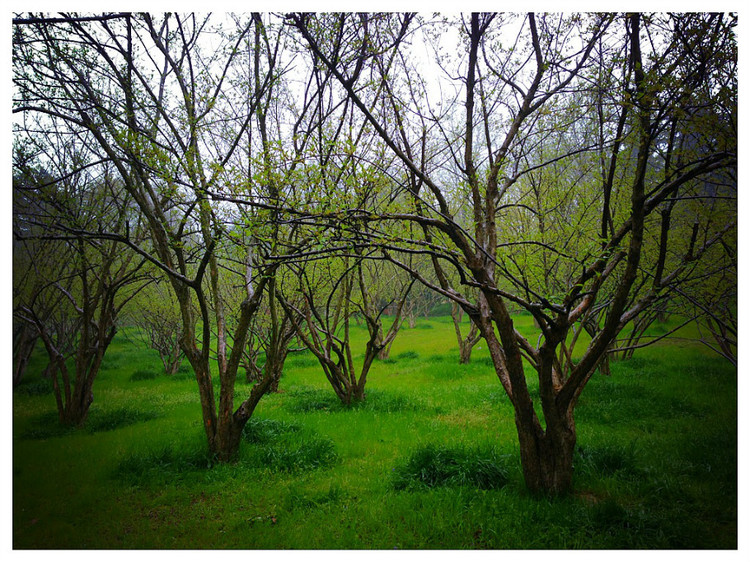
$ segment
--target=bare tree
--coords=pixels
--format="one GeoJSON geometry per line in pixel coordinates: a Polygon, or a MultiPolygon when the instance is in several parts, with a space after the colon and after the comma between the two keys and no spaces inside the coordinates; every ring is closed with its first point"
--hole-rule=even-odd
{"type": "MultiPolygon", "coordinates": [[[[76,173],[60,181],[37,183],[29,180],[18,186],[14,199],[14,234],[18,243],[16,251],[25,255],[28,273],[17,290],[27,296],[16,305],[15,316],[27,325],[32,326],[45,348],[49,361],[48,373],[52,378],[60,423],[79,426],[84,424],[93,400],[93,386],[106,352],[116,332],[118,317],[123,307],[145,282],[140,272],[144,261],[131,252],[123,252],[116,242],[90,240],[76,233],[105,224],[116,229],[124,223],[128,215],[122,212],[116,197],[118,186],[107,177],[99,178],[76,173]]],[[[64,146],[58,145],[61,159],[75,153],[66,151],[64,146]]],[[[132,234],[137,239],[139,235],[137,227],[132,234]]]]}
{"type": "MultiPolygon", "coordinates": [[[[258,231],[227,227],[228,203],[214,204],[213,191],[225,201],[242,192],[246,200],[257,201],[274,192],[262,178],[256,183],[238,158],[259,148],[247,135],[257,111],[281,76],[278,53],[285,31],[268,29],[259,15],[248,17],[217,34],[209,34],[212,19],[170,14],[161,16],[121,14],[93,18],[64,14],[55,18],[32,17],[16,20],[14,43],[14,80],[18,93],[13,111],[26,117],[62,123],[101,159],[112,164],[150,233],[149,244],[140,244],[126,228],[80,232],[89,239],[108,239],[133,250],[168,275],[182,318],[181,348],[195,373],[209,450],[224,461],[237,455],[242,429],[273,380],[269,377],[257,384],[235,409],[234,398],[236,375],[251,320],[275,268],[265,268],[257,235],[267,218],[257,216],[258,231]],[[231,338],[227,332],[227,311],[221,293],[219,251],[235,246],[242,258],[232,260],[232,271],[243,290],[243,299],[232,308],[238,318],[231,338]],[[212,327],[216,337],[215,353],[221,384],[217,401],[210,368],[212,327]],[[206,44],[210,36],[220,44],[206,44]]],[[[27,126],[22,133],[33,134],[27,126]]]]}
{"type": "MultiPolygon", "coordinates": [[[[465,52],[456,65],[442,59],[437,62],[448,68],[446,82],[461,72],[454,89],[463,96],[444,100],[440,109],[429,103],[429,89],[420,83],[415,63],[404,62],[399,72],[382,73],[374,83],[388,92],[390,111],[374,112],[362,99],[368,87],[358,81],[364,67],[379,68],[378,45],[391,40],[402,61],[408,61],[409,16],[394,16],[392,26],[364,26],[367,16],[289,15],[288,20],[324,66],[333,72],[347,98],[355,104],[404,167],[403,193],[412,196],[412,212],[396,210],[375,215],[362,213],[357,220],[409,222],[423,228],[423,238],[400,245],[403,254],[417,252],[431,254],[438,282],[430,284],[423,274],[398,261],[412,275],[464,309],[486,340],[499,380],[513,404],[525,482],[531,490],[562,494],[571,488],[573,451],[577,439],[573,413],[581,392],[619,333],[678,283],[717,240],[717,222],[702,223],[703,235],[675,240],[673,227],[663,229],[652,217],[678,193],[681,206],[692,196],[701,177],[735,165],[736,135],[736,58],[729,21],[699,16],[691,20],[663,15],[645,20],[639,14],[578,16],[472,14],[457,22],[465,52]],[[563,200],[574,206],[578,217],[602,217],[599,240],[584,220],[574,239],[543,240],[528,230],[515,231],[513,217],[540,212],[524,199],[535,171],[551,170],[557,162],[578,162],[580,174],[557,178],[563,200]],[[589,92],[592,100],[599,92],[589,79],[601,66],[609,70],[607,122],[599,129],[605,141],[571,147],[550,144],[577,124],[584,126],[588,107],[565,103],[571,92],[589,92]],[[600,297],[608,303],[602,325],[576,362],[561,362],[559,353],[572,329],[591,315],[600,297]],[[707,105],[714,131],[697,139],[692,147],[659,144],[672,122],[696,122],[694,108],[707,105]],[[562,291],[549,282],[551,266],[532,273],[516,262],[513,249],[550,251],[555,262],[565,262],[562,291]],[[530,342],[516,330],[510,305],[531,312],[541,330],[539,342],[530,342]],[[595,191],[588,188],[594,168],[586,168],[591,155],[603,156],[608,174],[599,178],[605,188],[595,191]],[[524,360],[537,372],[543,421],[537,413],[524,374],[524,360]],[[695,71],[712,77],[711,88],[721,92],[712,102],[688,80],[695,71]],[[698,69],[686,59],[697,41],[704,56],[698,69]],[[325,38],[337,34],[358,39],[343,49],[325,38]],[[441,114],[447,105],[454,116],[462,103],[464,120],[460,125],[441,114]],[[437,166],[433,154],[444,154],[455,175],[437,166]],[[443,271],[447,267],[455,270],[461,285],[453,285],[443,271]],[[644,56],[643,27],[660,41],[649,41],[644,56]],[[481,298],[473,301],[461,286],[479,290],[481,298]],[[559,125],[563,108],[570,119],[566,128],[559,125]],[[654,170],[670,168],[666,179],[654,170]],[[679,164],[666,165],[680,153],[679,164]],[[670,25],[684,33],[669,33],[670,25]]],[[[544,205],[559,204],[555,199],[545,198],[544,205]]]]}

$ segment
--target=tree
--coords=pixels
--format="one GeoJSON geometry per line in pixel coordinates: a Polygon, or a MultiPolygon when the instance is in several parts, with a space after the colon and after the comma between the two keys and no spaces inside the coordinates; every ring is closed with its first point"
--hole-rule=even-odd
{"type": "MultiPolygon", "coordinates": [[[[130,252],[122,253],[116,242],[88,240],[77,233],[105,223],[117,228],[128,216],[117,203],[118,185],[107,177],[93,178],[81,173],[64,174],[62,181],[38,182],[40,176],[19,162],[18,169],[26,170],[25,181],[17,183],[14,195],[14,232],[19,260],[25,261],[27,276],[19,280],[24,287],[17,287],[20,298],[15,307],[15,316],[26,325],[32,326],[43,343],[49,359],[48,373],[52,379],[60,423],[75,426],[84,425],[93,399],[93,386],[107,349],[116,332],[118,317],[123,307],[140,287],[127,291],[133,285],[142,285],[141,268],[144,262],[130,252]]],[[[61,143],[58,154],[60,167],[64,170],[66,156],[77,157],[76,151],[70,152],[61,143]]],[[[134,227],[133,237],[137,238],[139,229],[134,227]]]]}
{"type": "Polygon", "coordinates": [[[365,400],[365,387],[371,366],[382,350],[388,347],[398,332],[404,300],[411,284],[407,286],[398,302],[393,321],[386,332],[383,327],[382,316],[390,302],[377,308],[369,291],[369,284],[365,276],[362,257],[352,260],[346,256],[339,259],[332,258],[294,268],[296,275],[294,291],[302,295],[303,302],[297,306],[280,294],[280,301],[296,330],[297,336],[318,360],[337,397],[344,405],[349,406],[365,400]],[[363,317],[368,336],[361,365],[355,363],[351,347],[351,319],[356,314],[363,317]]]}
{"type": "Polygon", "coordinates": [[[163,279],[157,278],[140,296],[133,304],[128,315],[130,322],[138,331],[138,338],[158,353],[165,374],[173,376],[177,373],[183,358],[180,342],[182,335],[182,323],[178,306],[169,288],[165,286],[163,279]]]}
{"type": "MultiPolygon", "coordinates": [[[[146,245],[133,238],[125,223],[123,228],[80,232],[87,239],[110,240],[126,246],[167,274],[182,318],[181,348],[195,372],[209,450],[221,460],[231,460],[238,450],[242,429],[272,381],[264,378],[238,406],[234,406],[235,379],[248,328],[275,267],[265,268],[253,240],[238,229],[234,239],[227,230],[227,205],[208,196],[212,189],[228,198],[235,192],[265,197],[269,187],[248,176],[248,162],[239,162],[241,144],[249,155],[258,147],[247,141],[250,124],[271,88],[279,83],[278,52],[284,29],[268,30],[258,14],[237,22],[227,30],[211,30],[209,18],[168,14],[163,16],[117,14],[89,17],[64,14],[55,18],[32,16],[14,21],[14,81],[17,91],[13,112],[25,116],[41,116],[71,130],[103,162],[110,162],[151,235],[146,245]],[[227,313],[221,296],[219,251],[230,245],[240,248],[244,258],[232,269],[245,294],[236,308],[237,320],[231,339],[227,332],[227,313]],[[217,402],[210,367],[213,326],[220,390],[217,402]],[[219,42],[207,46],[208,36],[219,42]],[[250,54],[249,72],[244,55],[250,54]],[[232,185],[231,176],[242,178],[232,185]]],[[[33,130],[21,128],[18,134],[33,135],[33,130]]]]}
{"type": "MultiPolygon", "coordinates": [[[[393,26],[366,26],[367,17],[290,14],[288,20],[319,60],[337,78],[344,96],[355,104],[404,167],[402,192],[412,199],[411,209],[357,214],[356,219],[373,223],[406,222],[420,226],[424,234],[417,248],[400,243],[401,255],[420,251],[431,255],[438,283],[433,283],[394,254],[393,261],[466,311],[486,341],[497,375],[513,405],[525,483],[533,492],[564,493],[571,489],[573,453],[576,441],[574,410],[579,396],[619,332],[673,289],[720,238],[716,221],[701,222],[701,237],[678,237],[669,221],[652,219],[670,205],[700,204],[694,195],[701,178],[736,165],[736,57],[731,22],[720,16],[624,15],[569,16],[473,14],[457,22],[463,59],[436,61],[446,69],[442,91],[449,91],[450,81],[463,98],[441,99],[441,110],[429,102],[430,93],[410,55],[406,38],[413,18],[393,15],[393,26]],[[527,228],[518,235],[510,227],[522,216],[541,212],[524,199],[536,173],[554,169],[557,162],[575,165],[581,173],[559,177],[556,188],[575,216],[586,218],[573,244],[570,237],[551,240],[527,228]],[[574,125],[586,131],[588,110],[604,91],[590,77],[603,68],[612,70],[607,83],[607,108],[598,128],[599,141],[570,148],[574,125]],[[603,300],[607,303],[601,326],[576,361],[559,361],[569,335],[603,300]],[[377,70],[383,58],[377,46],[389,42],[399,53],[400,68],[360,84],[364,66],[377,70]],[[514,250],[546,249],[558,264],[527,271],[515,264],[514,250]],[[529,311],[542,332],[536,345],[516,331],[510,305],[529,311]],[[689,147],[664,139],[664,132],[696,124],[699,119],[712,127],[689,147]],[[585,92],[592,105],[569,104],[568,129],[556,127],[556,106],[570,100],[570,92],[585,92]],[[388,111],[374,112],[362,99],[372,87],[386,91],[388,111]],[[524,360],[538,376],[541,407],[536,409],[525,378],[524,360]],[[710,103],[690,79],[701,72],[717,94],[710,103]],[[463,103],[463,123],[452,123],[441,113],[446,106],[454,111],[463,103]],[[430,163],[430,154],[446,154],[456,173],[430,163]],[[330,34],[357,38],[344,48],[324,39],[330,34]],[[700,44],[701,66],[689,65],[690,52],[700,44]],[[599,236],[591,236],[590,217],[601,217],[599,236]],[[588,166],[591,156],[604,163],[605,175],[588,166]],[[461,285],[452,285],[443,268],[456,270],[461,285]],[[562,286],[547,281],[555,266],[568,271],[553,278],[562,286]],[[482,297],[474,301],[461,287],[478,290],[482,297]],[[570,139],[556,148],[551,139],[570,139]],[[652,39],[643,46],[644,27],[652,39]]],[[[452,28],[436,25],[436,33],[446,36],[452,28]]]]}

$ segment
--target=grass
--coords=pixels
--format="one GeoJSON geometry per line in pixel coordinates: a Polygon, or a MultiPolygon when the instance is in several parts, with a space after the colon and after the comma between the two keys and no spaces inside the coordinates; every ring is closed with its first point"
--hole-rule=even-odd
{"type": "MultiPolygon", "coordinates": [[[[412,329],[404,328],[392,346],[390,361],[376,361],[368,377],[366,402],[347,409],[340,405],[313,355],[299,351],[289,355],[278,393],[264,397],[244,431],[240,454],[234,463],[219,464],[207,453],[194,380],[185,365],[177,377],[162,375],[158,355],[118,333],[94,387],[95,400],[85,429],[60,428],[48,382],[40,378],[45,358],[33,356],[28,375],[13,395],[13,544],[15,548],[152,549],[242,548],[247,549],[577,549],[690,548],[731,549],[737,547],[737,372],[729,364],[682,340],[638,351],[632,360],[613,362],[611,378],[596,373],[582,395],[576,413],[578,435],[573,494],[557,499],[533,497],[524,488],[512,411],[481,342],[475,347],[470,365],[459,365],[451,318],[432,317],[412,329]]],[[[534,337],[530,316],[517,316],[519,332],[534,337]]],[[[364,328],[354,328],[354,337],[364,343],[364,328]]],[[[237,392],[245,397],[250,386],[238,383],[237,392]]],[[[539,388],[528,371],[532,396],[539,388]]]]}
{"type": "Polygon", "coordinates": [[[394,468],[391,480],[393,488],[397,490],[408,490],[446,486],[467,486],[479,489],[493,489],[500,488],[507,484],[509,471],[508,464],[509,455],[502,456],[492,447],[479,447],[467,448],[463,446],[446,447],[430,444],[413,451],[406,461],[394,468]]]}

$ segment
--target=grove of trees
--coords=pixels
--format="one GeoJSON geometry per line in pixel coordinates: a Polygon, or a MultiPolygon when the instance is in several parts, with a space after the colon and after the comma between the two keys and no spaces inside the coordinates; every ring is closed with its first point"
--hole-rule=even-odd
{"type": "Polygon", "coordinates": [[[47,352],[62,424],[82,425],[92,401],[95,376],[119,323],[131,317],[163,355],[165,371],[174,372],[182,354],[195,376],[208,449],[222,462],[237,455],[243,428],[264,395],[277,389],[289,347],[310,349],[339,399],[347,405],[366,399],[367,371],[397,337],[407,337],[409,318],[438,301],[451,304],[462,363],[480,338],[514,410],[523,474],[529,490],[554,494],[569,492],[572,485],[576,403],[595,371],[653,341],[643,335],[650,323],[669,314],[700,325],[706,344],[736,363],[737,308],[737,52],[733,14],[555,14],[473,13],[450,17],[405,13],[100,14],[16,14],[13,21],[14,203],[14,380],[19,379],[37,338],[47,352]],[[530,341],[513,326],[518,312],[532,315],[541,333],[530,341]],[[350,324],[364,323],[370,336],[365,350],[351,350],[350,324]],[[236,382],[243,366],[254,384],[246,395],[238,395],[236,382]],[[528,386],[531,373],[538,382],[538,399],[528,386]]]}

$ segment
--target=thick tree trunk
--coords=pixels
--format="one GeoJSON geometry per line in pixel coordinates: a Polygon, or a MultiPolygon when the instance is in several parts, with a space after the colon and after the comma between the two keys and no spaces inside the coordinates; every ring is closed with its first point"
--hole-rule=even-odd
{"type": "Polygon", "coordinates": [[[230,462],[236,460],[238,455],[242,436],[242,431],[246,423],[248,418],[241,421],[236,421],[232,415],[228,420],[224,420],[219,426],[216,435],[213,448],[211,452],[219,462],[230,462]]]}
{"type": "Polygon", "coordinates": [[[520,446],[520,454],[524,479],[528,489],[534,493],[541,493],[554,496],[568,493],[572,489],[573,467],[573,457],[576,441],[576,433],[573,425],[563,424],[568,427],[547,427],[546,431],[542,431],[538,428],[526,428],[517,418],[516,423],[520,446]]]}
{"type": "Polygon", "coordinates": [[[68,403],[63,415],[63,424],[74,427],[83,427],[88,416],[91,404],[93,403],[93,390],[89,387],[85,390],[73,393],[74,399],[72,402],[68,403]]]}

